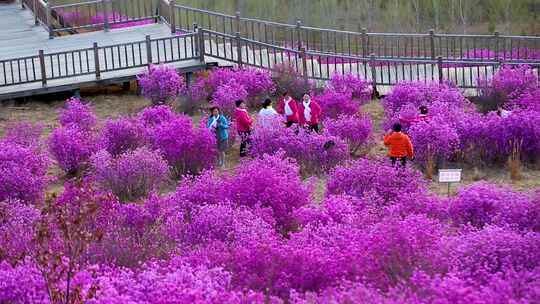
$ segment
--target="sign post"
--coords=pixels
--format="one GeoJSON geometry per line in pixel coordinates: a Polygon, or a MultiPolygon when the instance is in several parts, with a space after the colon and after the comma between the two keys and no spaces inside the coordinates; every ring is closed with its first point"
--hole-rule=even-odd
{"type": "Polygon", "coordinates": [[[447,183],[448,186],[447,195],[450,196],[450,187],[452,183],[459,183],[461,180],[462,169],[440,169],[439,172],[438,177],[439,183],[447,183]]]}

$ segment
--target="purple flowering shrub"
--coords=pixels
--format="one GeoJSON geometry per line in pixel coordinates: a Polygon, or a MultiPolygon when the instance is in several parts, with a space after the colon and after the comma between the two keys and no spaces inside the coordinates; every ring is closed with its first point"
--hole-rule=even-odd
{"type": "Polygon", "coordinates": [[[134,150],[145,145],[146,143],[146,131],[143,122],[136,119],[128,118],[119,118],[114,120],[110,119],[106,121],[104,126],[100,133],[102,149],[103,148],[114,156],[130,151],[134,150]]]}
{"type": "MultiPolygon", "coordinates": [[[[148,261],[167,258],[175,246],[175,242],[184,228],[184,215],[182,210],[172,205],[167,198],[161,198],[155,195],[151,195],[142,203],[121,203],[113,197],[102,201],[99,216],[97,223],[104,233],[100,242],[95,243],[89,248],[88,259],[94,263],[101,263],[123,267],[134,268],[148,261]]],[[[70,190],[76,195],[76,191],[70,190]]]]}
{"type": "Polygon", "coordinates": [[[507,228],[495,226],[489,226],[481,230],[464,233],[460,235],[442,239],[442,245],[443,250],[447,251],[449,265],[452,272],[456,273],[461,277],[474,280],[481,283],[489,279],[491,275],[498,274],[510,274],[514,272],[533,271],[538,269],[540,258],[540,234],[532,232],[523,234],[507,228]]]}
{"type": "Polygon", "coordinates": [[[19,200],[28,204],[38,204],[44,197],[44,192],[48,184],[49,180],[47,176],[47,171],[49,167],[49,160],[46,155],[30,147],[25,147],[8,141],[6,142],[1,142],[0,149],[0,201],[13,200],[19,200]]]}
{"type": "Polygon", "coordinates": [[[60,124],[64,127],[76,127],[80,129],[85,131],[89,131],[95,128],[97,123],[97,119],[90,105],[84,103],[79,99],[74,97],[67,100],[66,101],[64,108],[59,111],[59,120],[60,124]]]}
{"type": "Polygon", "coordinates": [[[159,152],[149,150],[145,147],[126,152],[115,157],[105,150],[102,150],[94,154],[91,159],[93,170],[93,176],[102,189],[110,191],[118,197],[120,201],[124,202],[129,201],[131,202],[147,196],[150,192],[159,190],[167,180],[169,173],[169,169],[167,163],[162,157],[159,152]]]}
{"type": "MultiPolygon", "coordinates": [[[[169,302],[185,304],[192,303],[230,303],[235,304],[254,303],[261,304],[266,303],[277,304],[283,302],[273,297],[267,297],[262,293],[235,290],[231,288],[231,275],[222,269],[188,265],[180,260],[175,259],[169,263],[148,262],[135,269],[106,266],[86,269],[75,276],[72,283],[81,290],[84,297],[93,294],[85,301],[94,304],[133,302],[140,303],[158,303],[169,302]],[[101,287],[94,291],[89,290],[92,285],[101,287]]],[[[52,303],[48,298],[46,283],[42,276],[39,267],[28,261],[20,265],[12,266],[7,263],[0,263],[0,274],[4,279],[0,286],[0,301],[8,303],[34,303],[45,304],[52,303]]]]}
{"type": "Polygon", "coordinates": [[[431,257],[443,232],[442,226],[436,222],[420,216],[415,216],[400,220],[389,219],[386,223],[375,224],[362,229],[346,225],[336,224],[317,226],[309,226],[297,233],[293,233],[288,241],[273,241],[255,240],[248,246],[226,252],[221,262],[233,275],[233,284],[237,286],[246,286],[255,290],[267,290],[271,293],[286,298],[292,289],[298,292],[317,291],[331,286],[343,279],[363,280],[367,283],[384,289],[394,285],[409,277],[414,269],[420,269],[431,272],[436,270],[437,266],[431,257]]]}
{"type": "Polygon", "coordinates": [[[245,86],[233,78],[229,82],[225,83],[217,88],[212,96],[212,104],[219,107],[223,114],[230,118],[234,118],[234,112],[236,108],[235,102],[238,100],[246,100],[248,94],[245,86]]]}
{"type": "Polygon", "coordinates": [[[322,95],[315,96],[314,98],[319,104],[321,108],[322,112],[322,117],[326,119],[326,117],[335,119],[341,115],[349,115],[349,116],[357,114],[360,108],[360,104],[352,99],[352,94],[348,92],[342,93],[332,90],[325,90],[322,95]]]}
{"type": "Polygon", "coordinates": [[[302,97],[305,93],[310,92],[315,88],[315,84],[311,81],[306,82],[305,80],[292,64],[288,63],[280,63],[273,66],[274,72],[273,79],[275,84],[277,93],[281,94],[287,91],[293,99],[298,100],[302,100],[302,97]]]}
{"type": "Polygon", "coordinates": [[[173,197],[173,201],[185,210],[196,213],[198,209],[204,206],[228,203],[238,206],[247,206],[257,215],[263,217],[269,224],[276,225],[278,229],[289,229],[292,224],[294,210],[308,204],[311,192],[311,186],[302,182],[297,163],[293,160],[285,157],[282,152],[275,155],[265,155],[241,164],[234,175],[220,175],[211,171],[207,171],[196,177],[187,177],[181,181],[173,197]]]}
{"type": "Polygon", "coordinates": [[[5,127],[5,134],[2,141],[9,142],[28,147],[40,148],[41,144],[41,136],[43,133],[43,124],[36,124],[29,122],[22,121],[22,122],[13,123],[5,127]]]}
{"type": "Polygon", "coordinates": [[[274,121],[269,120],[267,124],[257,126],[252,136],[252,144],[250,150],[251,155],[256,156],[261,156],[265,154],[273,154],[280,150],[284,152],[286,156],[295,159],[300,166],[303,174],[316,174],[326,172],[341,162],[348,159],[350,156],[348,150],[347,143],[341,138],[324,133],[320,134],[314,133],[309,133],[301,128],[298,132],[293,128],[284,128],[281,122],[277,119],[274,121]]]}
{"type": "Polygon", "coordinates": [[[378,219],[376,215],[362,199],[346,195],[330,195],[319,205],[312,204],[304,206],[295,210],[294,215],[295,220],[300,227],[304,227],[310,225],[327,225],[332,223],[343,224],[347,224],[361,227],[376,223],[378,219]]]}
{"type": "Polygon", "coordinates": [[[371,135],[372,135],[372,121],[370,117],[366,115],[353,115],[349,116],[345,115],[341,115],[335,119],[325,119],[323,122],[325,132],[333,136],[339,137],[347,142],[349,146],[350,153],[354,155],[360,148],[367,145],[371,135]]]}
{"type": "Polygon", "coordinates": [[[345,194],[363,199],[367,199],[381,206],[391,204],[398,201],[402,193],[423,193],[426,189],[426,182],[423,178],[420,172],[410,168],[405,168],[402,170],[397,170],[389,163],[378,161],[372,161],[365,159],[359,159],[348,163],[344,166],[337,167],[330,173],[327,184],[327,188],[328,194],[345,194]]]}
{"type": "Polygon", "coordinates": [[[22,259],[29,254],[33,248],[31,244],[34,236],[34,225],[39,216],[39,211],[32,206],[16,200],[5,200],[0,203],[0,217],[1,221],[0,228],[0,261],[8,261],[14,263],[22,259]]]}
{"type": "Polygon", "coordinates": [[[247,243],[255,238],[259,238],[267,240],[275,237],[275,233],[273,227],[268,223],[244,206],[236,207],[230,204],[216,204],[203,206],[194,213],[189,223],[182,232],[181,241],[190,246],[195,246],[208,244],[216,241],[238,245],[247,243]]]}
{"type": "Polygon", "coordinates": [[[262,97],[272,94],[275,88],[270,71],[247,67],[242,68],[225,68],[215,69],[206,73],[200,73],[197,78],[191,89],[191,94],[192,98],[199,101],[211,99],[213,103],[220,107],[229,115],[234,111],[234,101],[240,99],[244,99],[250,102],[250,105],[254,106],[256,101],[262,97]]]}
{"type": "Polygon", "coordinates": [[[86,168],[91,155],[99,149],[99,146],[94,134],[88,131],[82,130],[76,127],[60,127],[53,130],[48,140],[48,145],[49,151],[58,164],[59,167],[65,172],[69,174],[75,174],[86,168]]]}
{"type": "Polygon", "coordinates": [[[488,118],[484,126],[485,128],[483,132],[484,140],[487,140],[490,148],[496,156],[500,159],[506,160],[511,153],[513,149],[517,147],[522,159],[526,161],[535,161],[540,154],[540,117],[536,111],[523,110],[513,112],[508,118],[503,118],[493,115],[488,118]]]}
{"type": "Polygon", "coordinates": [[[467,103],[462,93],[456,88],[446,83],[440,84],[436,82],[430,82],[426,83],[422,82],[400,82],[392,88],[392,90],[388,96],[387,95],[383,103],[386,116],[390,117],[400,110],[404,106],[410,104],[414,105],[418,109],[421,105],[428,106],[436,102],[442,102],[461,107],[467,104],[467,103]]]}
{"type": "Polygon", "coordinates": [[[173,67],[165,66],[155,66],[151,65],[145,73],[137,76],[138,83],[141,88],[142,94],[145,98],[150,99],[154,105],[163,104],[174,101],[180,94],[184,90],[186,85],[183,77],[179,75],[173,67]]]}
{"type": "Polygon", "coordinates": [[[344,74],[335,73],[331,77],[326,89],[345,94],[349,94],[356,100],[362,104],[366,103],[371,99],[372,93],[372,87],[370,83],[359,78],[355,75],[350,73],[344,74]]]}
{"type": "Polygon", "coordinates": [[[438,116],[431,119],[427,122],[418,122],[411,127],[408,132],[415,150],[415,157],[420,161],[424,162],[430,159],[442,161],[447,160],[456,153],[460,145],[460,138],[454,126],[449,124],[441,117],[438,116]]]}
{"type": "Polygon", "coordinates": [[[517,96],[511,98],[508,102],[511,108],[519,108],[527,110],[535,111],[536,112],[540,112],[540,85],[538,88],[526,90],[517,96]]]}
{"type": "MultiPolygon", "coordinates": [[[[518,97],[522,94],[538,88],[538,77],[535,71],[531,67],[524,65],[513,67],[515,66],[504,65],[489,79],[479,79],[479,81],[483,87],[480,92],[486,99],[492,99],[500,105],[504,104],[513,99],[518,97]]],[[[511,103],[507,106],[517,106],[511,103]]]]}
{"type": "Polygon", "coordinates": [[[241,164],[231,181],[230,190],[231,201],[241,205],[246,205],[255,209],[261,209],[270,208],[273,218],[276,220],[279,227],[287,229],[291,226],[292,216],[294,209],[298,208],[308,203],[311,191],[308,185],[304,185],[301,179],[299,167],[295,161],[287,157],[283,153],[275,155],[262,155],[260,159],[257,159],[247,162],[241,164]],[[257,175],[253,176],[256,171],[257,175]]]}
{"type": "Polygon", "coordinates": [[[176,118],[176,114],[172,111],[171,107],[164,105],[159,105],[161,106],[148,107],[144,109],[138,113],[137,118],[146,128],[152,128],[163,123],[172,121],[176,118]]]}
{"type": "Polygon", "coordinates": [[[524,230],[531,230],[538,231],[540,228],[540,208],[528,195],[515,192],[506,187],[480,182],[466,187],[460,190],[455,198],[450,202],[449,215],[455,225],[471,225],[480,229],[486,225],[512,226],[524,230]]]}
{"type": "Polygon", "coordinates": [[[172,170],[174,175],[179,176],[186,174],[195,174],[204,169],[210,168],[214,165],[217,155],[216,137],[208,128],[194,127],[190,118],[183,115],[178,115],[172,119],[153,126],[148,132],[148,138],[150,143],[150,147],[160,151],[172,170]]]}

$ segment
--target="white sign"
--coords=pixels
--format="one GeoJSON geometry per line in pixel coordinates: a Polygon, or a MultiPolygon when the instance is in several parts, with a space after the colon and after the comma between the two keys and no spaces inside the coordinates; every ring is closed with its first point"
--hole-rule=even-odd
{"type": "Polygon", "coordinates": [[[457,183],[461,181],[461,176],[462,170],[460,169],[440,169],[439,172],[438,176],[440,184],[441,183],[457,183]]]}

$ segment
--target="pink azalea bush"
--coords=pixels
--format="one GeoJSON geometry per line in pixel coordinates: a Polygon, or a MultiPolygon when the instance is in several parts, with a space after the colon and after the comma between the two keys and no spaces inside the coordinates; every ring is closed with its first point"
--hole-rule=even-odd
{"type": "Polygon", "coordinates": [[[515,192],[508,188],[482,182],[463,188],[459,191],[457,196],[450,202],[449,215],[454,223],[460,225],[470,225],[481,228],[487,225],[511,226],[523,230],[531,230],[538,231],[540,228],[540,222],[537,217],[540,212],[540,208],[528,195],[515,192]]]}
{"type": "Polygon", "coordinates": [[[225,68],[215,69],[207,73],[200,73],[191,88],[191,97],[199,101],[211,99],[213,104],[222,107],[227,114],[232,114],[234,107],[234,101],[240,99],[245,99],[253,106],[258,105],[258,99],[273,93],[275,88],[269,71],[253,68],[246,67],[242,68],[225,68]]]}
{"type": "Polygon", "coordinates": [[[60,127],[53,130],[48,140],[48,145],[49,151],[58,164],[59,167],[65,172],[69,174],[74,174],[87,167],[90,156],[100,148],[94,137],[95,135],[87,131],[84,131],[76,127],[60,127]]]}
{"type": "Polygon", "coordinates": [[[152,128],[163,123],[169,122],[176,118],[176,114],[172,111],[171,107],[164,105],[149,107],[144,109],[138,113],[137,118],[146,128],[152,128]]]}
{"type": "Polygon", "coordinates": [[[234,112],[236,108],[235,102],[238,100],[245,100],[248,96],[247,90],[244,85],[243,85],[233,78],[230,81],[217,87],[217,88],[212,96],[212,104],[218,106],[228,118],[234,118],[234,112]]]}
{"type": "Polygon", "coordinates": [[[336,92],[349,94],[356,100],[362,104],[366,103],[371,99],[372,93],[372,87],[370,83],[359,78],[355,75],[350,73],[344,74],[334,73],[331,78],[327,86],[327,90],[332,90],[336,92]]]}
{"type": "Polygon", "coordinates": [[[165,121],[154,126],[148,132],[148,139],[150,143],[150,147],[161,152],[164,158],[172,169],[174,175],[179,176],[186,174],[195,174],[204,169],[211,168],[215,163],[217,156],[217,152],[216,137],[208,128],[194,127],[190,117],[179,115],[169,121],[165,121]]]}
{"type": "Polygon", "coordinates": [[[114,156],[121,154],[125,152],[134,150],[146,144],[146,132],[144,124],[142,121],[135,119],[122,117],[114,120],[108,119],[105,123],[100,135],[102,143],[102,147],[114,156]]]}
{"type": "Polygon", "coordinates": [[[273,154],[280,150],[284,152],[286,156],[295,159],[300,166],[304,174],[309,174],[326,172],[341,162],[349,158],[348,148],[344,139],[324,133],[323,134],[309,133],[302,129],[297,132],[294,128],[285,128],[280,121],[276,120],[264,125],[258,125],[252,136],[252,144],[250,150],[251,155],[256,156],[261,156],[265,154],[273,154]]]}
{"type": "Polygon", "coordinates": [[[179,75],[173,67],[163,65],[161,66],[157,66],[151,65],[147,71],[137,77],[138,83],[141,88],[142,93],[144,97],[152,101],[153,104],[162,104],[174,101],[185,88],[185,81],[182,76],[179,75]]]}
{"type": "Polygon", "coordinates": [[[360,104],[354,100],[353,100],[351,92],[342,93],[332,90],[327,90],[321,95],[315,96],[314,100],[318,102],[321,108],[322,112],[322,117],[326,117],[335,119],[341,115],[355,115],[359,110],[360,104]]]}
{"type": "Polygon", "coordinates": [[[91,160],[94,173],[93,176],[102,189],[109,190],[117,196],[122,201],[134,201],[147,196],[150,192],[159,190],[167,179],[169,174],[169,169],[167,163],[158,152],[151,151],[143,147],[133,151],[129,151],[119,155],[115,159],[109,152],[102,150],[93,155],[91,160]]]}
{"type": "Polygon", "coordinates": [[[4,128],[5,134],[2,141],[9,142],[28,147],[40,148],[41,144],[41,136],[43,132],[43,125],[29,122],[21,121],[23,122],[12,123],[4,128]]]}
{"type": "Polygon", "coordinates": [[[325,119],[323,122],[325,132],[326,132],[332,136],[338,137],[344,140],[348,143],[351,154],[355,154],[360,148],[367,145],[372,134],[372,121],[368,115],[353,115],[349,116],[345,115],[341,115],[335,119],[325,119]]]}
{"type": "Polygon", "coordinates": [[[379,205],[384,205],[391,204],[399,200],[402,193],[421,193],[425,191],[426,187],[426,183],[421,174],[413,169],[407,168],[400,170],[396,170],[389,162],[376,161],[372,161],[365,159],[354,160],[343,166],[335,168],[330,174],[327,184],[327,190],[329,194],[344,194],[349,195],[363,199],[368,199],[379,205]]]}
{"type": "Polygon", "coordinates": [[[311,81],[306,81],[291,63],[284,62],[286,63],[277,64],[273,66],[274,72],[273,78],[276,86],[276,92],[280,94],[286,91],[290,94],[293,99],[298,100],[302,100],[302,96],[306,93],[313,91],[315,87],[315,83],[311,81]]]}
{"type": "Polygon", "coordinates": [[[512,108],[518,108],[540,112],[540,85],[538,88],[532,89],[527,90],[518,96],[511,98],[508,102],[512,108]]]}
{"type": "Polygon", "coordinates": [[[535,71],[531,67],[524,65],[518,66],[516,67],[507,65],[503,65],[489,80],[479,80],[485,82],[485,88],[480,92],[489,98],[500,99],[503,103],[511,99],[515,98],[528,91],[538,88],[538,77],[535,71]]]}
{"type": "Polygon", "coordinates": [[[447,123],[442,117],[435,117],[426,122],[420,122],[413,125],[408,132],[415,149],[415,157],[420,161],[426,161],[430,159],[442,161],[447,160],[457,152],[460,145],[460,138],[454,126],[447,123]]]}
{"type": "Polygon", "coordinates": [[[441,84],[434,82],[430,82],[426,83],[422,82],[400,82],[392,88],[392,90],[388,96],[387,95],[383,103],[386,116],[390,117],[404,106],[410,104],[414,105],[418,109],[421,105],[428,106],[436,102],[443,102],[460,107],[465,105],[467,103],[462,93],[456,88],[446,83],[441,84]]]}
{"type": "Polygon", "coordinates": [[[90,105],[84,103],[79,99],[74,97],[67,100],[66,101],[64,108],[59,111],[59,118],[60,124],[64,127],[76,127],[80,129],[85,131],[89,131],[96,127],[97,119],[90,105]]]}
{"type": "Polygon", "coordinates": [[[0,260],[14,263],[31,254],[32,246],[32,241],[35,231],[34,226],[39,216],[39,210],[32,206],[16,200],[5,200],[0,203],[0,215],[2,219],[2,223],[0,226],[0,260]]]}
{"type": "Polygon", "coordinates": [[[49,180],[47,176],[47,171],[50,163],[49,159],[45,154],[34,149],[22,146],[9,142],[1,142],[0,149],[0,201],[15,200],[19,200],[28,204],[38,204],[44,197],[44,191],[48,184],[49,180]]]}

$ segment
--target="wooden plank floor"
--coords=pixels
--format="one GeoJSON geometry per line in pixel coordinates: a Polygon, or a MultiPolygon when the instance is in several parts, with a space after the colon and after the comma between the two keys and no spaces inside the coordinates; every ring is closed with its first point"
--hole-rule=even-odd
{"type": "MultiPolygon", "coordinates": [[[[34,18],[29,9],[22,9],[19,3],[0,4],[0,60],[32,56],[37,56],[39,50],[43,50],[46,54],[87,48],[91,48],[95,41],[100,47],[133,42],[144,41],[146,36],[150,35],[152,39],[171,37],[170,28],[166,25],[158,23],[128,28],[110,30],[109,32],[99,31],[59,37],[50,40],[46,30],[41,26],[34,25],[34,18]]],[[[0,99],[11,98],[19,96],[27,96],[31,93],[37,94],[55,91],[59,88],[77,87],[77,84],[88,84],[96,81],[94,74],[72,77],[48,81],[47,88],[42,88],[41,82],[37,82],[0,87],[0,99]]],[[[35,58],[28,60],[24,66],[0,66],[6,73],[6,79],[0,79],[4,84],[27,80],[40,79],[39,61],[35,58]],[[33,77],[34,72],[37,76],[33,77]]],[[[80,67],[65,64],[65,60],[70,60],[64,57],[52,58],[46,56],[46,65],[47,74],[57,66],[65,69],[61,74],[70,75],[77,71],[80,67]]],[[[145,68],[138,67],[117,71],[102,72],[101,83],[115,78],[124,79],[132,78],[145,68]]],[[[175,57],[192,57],[193,51],[192,41],[189,39],[181,42],[187,44],[171,45],[172,50],[177,53],[175,57]]],[[[108,64],[100,52],[100,60],[102,69],[113,68],[110,61],[112,56],[120,58],[115,52],[120,52],[109,48],[108,53],[109,59],[108,64]]],[[[196,60],[171,63],[179,69],[190,69],[190,67],[200,67],[201,63],[196,60]]],[[[89,73],[93,72],[93,54],[90,50],[87,60],[90,64],[87,69],[89,73]]],[[[151,47],[155,63],[159,47],[163,57],[163,49],[156,44],[151,47]]],[[[133,65],[135,59],[125,60],[121,58],[118,63],[122,66],[133,65]]],[[[136,55],[137,59],[146,58],[146,49],[142,48],[136,55]]],[[[130,53],[135,51],[127,48],[130,53]]]]}

